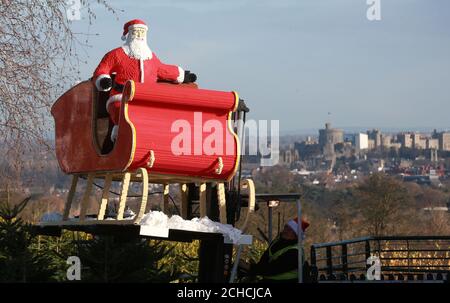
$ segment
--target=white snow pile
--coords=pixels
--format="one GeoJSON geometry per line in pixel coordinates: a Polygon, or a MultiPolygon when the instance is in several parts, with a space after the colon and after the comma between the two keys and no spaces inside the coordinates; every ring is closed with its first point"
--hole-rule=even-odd
{"type": "Polygon", "coordinates": [[[165,228],[172,229],[185,230],[199,232],[221,233],[224,235],[229,237],[233,243],[238,243],[242,235],[242,231],[233,227],[232,225],[227,224],[223,224],[211,220],[207,217],[199,218],[194,218],[191,220],[185,220],[178,215],[174,215],[168,219],[168,216],[162,212],[156,211],[151,211],[144,216],[140,222],[140,225],[147,225],[158,228],[165,228]]]}
{"type": "Polygon", "coordinates": [[[42,216],[40,222],[55,222],[62,221],[63,219],[63,215],[57,212],[50,212],[52,213],[47,213],[42,216]]]}

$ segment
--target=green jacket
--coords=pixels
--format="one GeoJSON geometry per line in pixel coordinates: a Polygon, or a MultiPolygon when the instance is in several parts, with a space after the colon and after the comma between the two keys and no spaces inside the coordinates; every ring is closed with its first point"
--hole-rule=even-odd
{"type": "Polygon", "coordinates": [[[264,253],[260,260],[252,269],[253,273],[261,277],[264,281],[271,282],[297,282],[298,278],[298,245],[297,240],[285,240],[279,237],[271,243],[269,247],[264,253]]]}

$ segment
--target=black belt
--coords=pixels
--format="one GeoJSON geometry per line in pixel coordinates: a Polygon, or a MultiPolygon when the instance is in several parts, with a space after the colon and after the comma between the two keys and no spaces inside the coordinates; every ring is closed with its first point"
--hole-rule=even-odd
{"type": "Polygon", "coordinates": [[[120,84],[118,83],[114,83],[113,88],[115,90],[119,92],[123,92],[124,88],[125,85],[120,84]]]}

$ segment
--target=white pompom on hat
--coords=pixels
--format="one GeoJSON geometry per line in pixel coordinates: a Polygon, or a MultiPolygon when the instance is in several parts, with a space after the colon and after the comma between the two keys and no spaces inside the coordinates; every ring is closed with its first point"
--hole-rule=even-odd
{"type": "Polygon", "coordinates": [[[123,33],[122,37],[120,38],[125,42],[128,32],[134,28],[143,28],[147,30],[148,30],[148,27],[144,21],[139,19],[134,19],[124,24],[123,33]]]}

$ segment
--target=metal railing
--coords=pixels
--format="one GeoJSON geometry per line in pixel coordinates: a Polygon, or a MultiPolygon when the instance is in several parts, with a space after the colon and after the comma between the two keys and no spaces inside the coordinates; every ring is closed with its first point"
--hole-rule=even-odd
{"type": "Polygon", "coordinates": [[[382,280],[445,280],[450,278],[450,236],[387,236],[385,237],[366,237],[337,242],[317,244],[311,245],[311,264],[313,280],[319,281],[330,280],[364,280],[368,269],[371,265],[366,262],[372,256],[378,257],[381,263],[382,280]]]}

